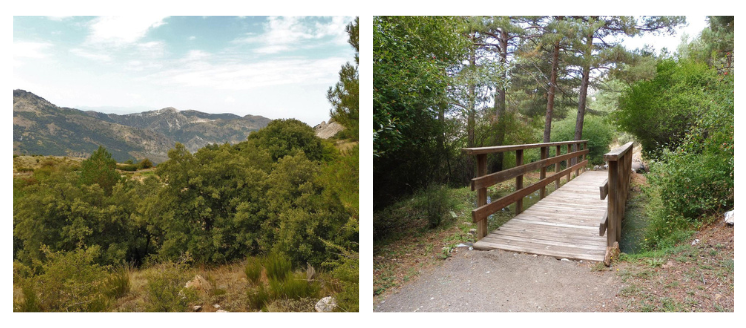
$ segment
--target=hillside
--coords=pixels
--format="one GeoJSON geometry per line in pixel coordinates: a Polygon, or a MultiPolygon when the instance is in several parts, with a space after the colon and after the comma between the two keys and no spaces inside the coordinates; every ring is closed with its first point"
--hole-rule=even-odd
{"type": "Polygon", "coordinates": [[[110,114],[59,107],[32,93],[22,90],[14,90],[13,121],[14,137],[13,148],[14,154],[32,154],[64,156],[86,157],[100,145],[108,149],[116,160],[138,159],[149,158],[157,163],[165,160],[169,149],[177,142],[184,144],[188,150],[193,152],[207,144],[228,142],[233,144],[245,140],[249,133],[267,125],[271,120],[261,116],[247,115],[243,117],[232,114],[212,114],[191,110],[180,111],[171,107],[141,113],[122,115],[110,114]]]}

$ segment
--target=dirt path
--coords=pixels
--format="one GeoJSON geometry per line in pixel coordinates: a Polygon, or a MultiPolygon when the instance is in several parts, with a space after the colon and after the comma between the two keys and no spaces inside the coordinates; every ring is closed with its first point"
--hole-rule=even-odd
{"type": "Polygon", "coordinates": [[[409,312],[466,312],[470,311],[497,312],[537,312],[552,311],[561,312],[584,311],[604,311],[609,310],[622,286],[619,278],[611,271],[596,272],[591,270],[595,262],[558,260],[552,257],[540,256],[503,251],[471,251],[463,248],[453,252],[453,256],[441,265],[422,273],[419,278],[374,305],[374,311],[409,312]]]}

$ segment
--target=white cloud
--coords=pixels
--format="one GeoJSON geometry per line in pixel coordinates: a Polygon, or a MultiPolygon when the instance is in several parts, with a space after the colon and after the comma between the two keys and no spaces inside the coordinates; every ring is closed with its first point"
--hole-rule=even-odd
{"type": "Polygon", "coordinates": [[[203,60],[209,57],[210,55],[209,53],[199,50],[190,50],[184,59],[184,61],[198,61],[203,60]]]}
{"type": "Polygon", "coordinates": [[[51,43],[41,42],[13,42],[13,52],[14,58],[44,58],[49,56],[49,52],[47,51],[52,45],[51,43]]]}
{"type": "Polygon", "coordinates": [[[74,16],[46,16],[47,19],[55,21],[62,21],[70,18],[74,16]]]}
{"type": "Polygon", "coordinates": [[[158,41],[150,41],[152,42],[138,43],[137,48],[140,54],[141,55],[153,58],[159,58],[164,56],[165,52],[165,46],[164,42],[158,41]]]}
{"type": "Polygon", "coordinates": [[[98,53],[90,52],[90,51],[78,48],[72,48],[74,49],[70,49],[70,52],[80,57],[81,57],[95,61],[102,62],[106,62],[111,61],[111,57],[109,55],[98,53]]]}
{"type": "Polygon", "coordinates": [[[88,41],[92,43],[102,43],[111,45],[120,46],[134,43],[144,37],[150,28],[156,28],[164,24],[165,17],[139,16],[117,17],[108,16],[110,17],[100,17],[93,20],[89,26],[91,32],[88,37],[88,41]]]}
{"type": "Polygon", "coordinates": [[[228,103],[234,103],[236,102],[235,98],[234,98],[230,96],[229,96],[225,98],[225,102],[228,103]]]}
{"type": "Polygon", "coordinates": [[[339,67],[348,60],[342,58],[329,58],[316,60],[296,59],[275,60],[248,64],[227,64],[215,65],[203,62],[198,65],[181,66],[144,77],[143,79],[164,85],[186,87],[206,87],[221,90],[247,90],[261,87],[296,84],[304,85],[317,84],[333,84],[338,78],[337,74],[339,67]]]}
{"type": "Polygon", "coordinates": [[[325,23],[317,22],[314,24],[310,24],[304,19],[300,17],[269,17],[264,26],[265,33],[259,35],[251,34],[244,38],[235,40],[234,43],[240,43],[259,44],[260,46],[254,50],[256,53],[267,54],[271,54],[298,48],[307,48],[314,45],[300,45],[301,42],[309,40],[318,40],[327,37],[332,36],[336,43],[345,43],[347,39],[345,27],[350,18],[341,16],[332,18],[331,22],[325,23]]]}

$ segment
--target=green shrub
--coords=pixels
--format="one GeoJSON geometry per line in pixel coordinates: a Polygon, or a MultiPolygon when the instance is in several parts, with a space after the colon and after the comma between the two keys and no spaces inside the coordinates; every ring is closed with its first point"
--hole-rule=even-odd
{"type": "Polygon", "coordinates": [[[23,311],[76,312],[80,311],[95,312],[108,310],[111,301],[105,294],[105,282],[108,276],[106,268],[93,263],[99,252],[98,246],[67,252],[52,252],[46,247],[42,247],[47,259],[42,265],[42,274],[22,280],[21,284],[25,300],[13,308],[23,311]]]}
{"type": "Polygon", "coordinates": [[[153,167],[153,165],[152,161],[147,158],[144,158],[139,164],[140,169],[147,169],[153,167]]]}
{"type": "MultiPolygon", "coordinates": [[[[606,123],[602,117],[591,115],[585,115],[583,123],[582,140],[588,140],[589,153],[587,158],[590,164],[600,165],[604,163],[603,156],[609,149],[609,145],[613,139],[614,131],[614,127],[606,123]]],[[[551,142],[574,140],[575,129],[577,114],[575,113],[560,121],[552,123],[551,142]]]]}
{"type": "Polygon", "coordinates": [[[349,312],[359,312],[359,258],[355,252],[354,256],[345,258],[342,264],[335,268],[332,272],[332,276],[339,281],[341,291],[334,295],[339,309],[340,311],[349,312]]]}
{"type": "Polygon", "coordinates": [[[21,288],[22,288],[23,299],[20,303],[14,304],[14,311],[23,312],[41,312],[42,310],[39,299],[31,283],[23,283],[21,288]]]}
{"type": "Polygon", "coordinates": [[[273,298],[279,298],[298,299],[318,296],[320,289],[318,284],[314,282],[310,282],[306,280],[305,273],[301,272],[288,275],[283,279],[270,279],[269,284],[273,298]]]}
{"type": "Polygon", "coordinates": [[[417,193],[414,197],[415,201],[414,208],[419,213],[420,217],[424,216],[428,221],[429,227],[433,228],[439,225],[452,207],[454,202],[449,193],[449,189],[446,185],[432,184],[431,185],[417,193]]]}
{"type": "Polygon", "coordinates": [[[250,257],[247,259],[247,263],[244,269],[247,279],[255,284],[259,282],[263,268],[260,260],[254,257],[250,257]]]}
{"type": "Polygon", "coordinates": [[[262,259],[262,265],[266,270],[267,277],[271,280],[284,280],[286,276],[290,275],[292,268],[292,264],[290,260],[283,254],[278,252],[273,252],[262,259]]]}
{"type": "Polygon", "coordinates": [[[247,292],[248,301],[251,308],[259,310],[265,308],[270,298],[270,296],[264,285],[262,283],[256,287],[251,289],[247,292]]]}
{"type": "Polygon", "coordinates": [[[189,277],[181,265],[168,262],[157,266],[149,271],[146,275],[147,282],[146,287],[147,299],[146,310],[152,312],[181,312],[186,310],[189,303],[197,299],[197,295],[195,289],[184,288],[185,283],[188,281],[189,277]]]}

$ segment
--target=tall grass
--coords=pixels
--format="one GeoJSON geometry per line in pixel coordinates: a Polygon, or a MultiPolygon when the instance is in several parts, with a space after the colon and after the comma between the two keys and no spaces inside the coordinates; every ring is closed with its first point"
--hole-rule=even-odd
{"type": "Polygon", "coordinates": [[[284,280],[287,275],[291,272],[292,268],[292,264],[289,258],[278,252],[274,252],[266,256],[262,261],[262,265],[266,270],[267,278],[275,280],[284,280]]]}
{"type": "Polygon", "coordinates": [[[263,268],[260,260],[254,257],[249,257],[245,266],[244,271],[246,275],[247,279],[255,284],[259,282],[263,268]]]}

